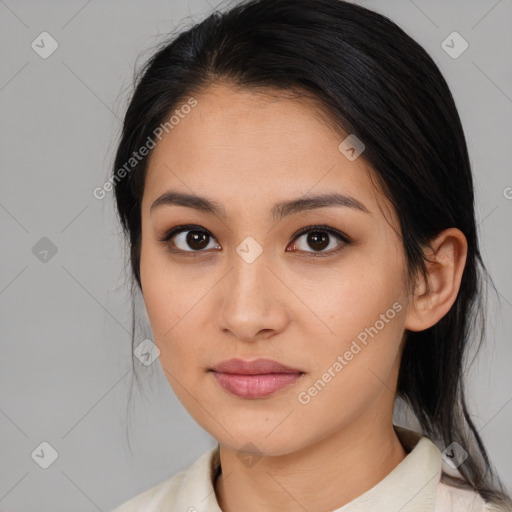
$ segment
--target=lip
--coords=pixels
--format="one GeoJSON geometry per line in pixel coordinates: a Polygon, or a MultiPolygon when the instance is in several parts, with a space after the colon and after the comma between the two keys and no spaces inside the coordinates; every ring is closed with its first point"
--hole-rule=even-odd
{"type": "Polygon", "coordinates": [[[273,360],[260,358],[252,361],[246,361],[239,359],[231,359],[222,362],[210,369],[216,379],[223,388],[234,395],[245,398],[261,398],[269,396],[278,391],[292,385],[305,374],[304,372],[298,369],[287,366],[273,360]]]}
{"type": "Polygon", "coordinates": [[[302,373],[302,370],[291,367],[270,359],[259,358],[249,361],[236,358],[225,360],[211,368],[211,370],[217,372],[244,375],[258,375],[272,373],[302,373]]]}

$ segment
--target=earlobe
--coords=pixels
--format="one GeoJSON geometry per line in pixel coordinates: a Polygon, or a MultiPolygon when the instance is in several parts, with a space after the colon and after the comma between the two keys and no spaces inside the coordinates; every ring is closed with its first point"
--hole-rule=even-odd
{"type": "Polygon", "coordinates": [[[411,331],[422,331],[434,325],[447,314],[455,301],[459,290],[467,255],[467,240],[463,233],[457,228],[448,228],[437,235],[431,242],[429,248],[425,250],[427,272],[426,279],[419,278],[412,296],[408,313],[406,317],[405,328],[411,331]]]}

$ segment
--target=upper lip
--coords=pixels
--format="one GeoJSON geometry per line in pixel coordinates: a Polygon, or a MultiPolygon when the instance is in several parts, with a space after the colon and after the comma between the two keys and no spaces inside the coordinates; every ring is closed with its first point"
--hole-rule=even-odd
{"type": "Polygon", "coordinates": [[[303,373],[301,370],[285,365],[273,360],[261,358],[249,361],[235,358],[223,361],[211,368],[212,371],[225,373],[238,374],[254,375],[274,373],[303,373]]]}

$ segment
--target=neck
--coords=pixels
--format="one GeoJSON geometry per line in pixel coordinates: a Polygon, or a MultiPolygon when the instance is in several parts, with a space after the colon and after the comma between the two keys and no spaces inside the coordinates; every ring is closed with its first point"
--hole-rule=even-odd
{"type": "Polygon", "coordinates": [[[339,508],[353,500],[374,486],[392,471],[405,458],[406,453],[393,428],[391,418],[386,415],[360,419],[332,435],[292,453],[276,456],[262,456],[254,466],[248,468],[237,456],[237,451],[221,444],[219,452],[222,472],[215,484],[217,500],[223,512],[234,512],[240,510],[247,512],[268,511],[297,512],[305,510],[322,512],[339,508]]]}

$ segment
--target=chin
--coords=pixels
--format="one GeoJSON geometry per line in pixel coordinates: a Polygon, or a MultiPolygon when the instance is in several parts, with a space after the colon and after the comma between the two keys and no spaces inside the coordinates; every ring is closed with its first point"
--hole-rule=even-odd
{"type": "Polygon", "coordinates": [[[231,436],[223,431],[221,435],[217,435],[211,434],[220,444],[232,450],[240,453],[240,455],[247,453],[256,456],[281,456],[296,452],[302,448],[307,441],[294,438],[290,433],[284,430],[279,434],[275,431],[269,435],[269,430],[265,425],[265,429],[255,429],[251,431],[246,430],[238,432],[230,430],[231,436]]]}

